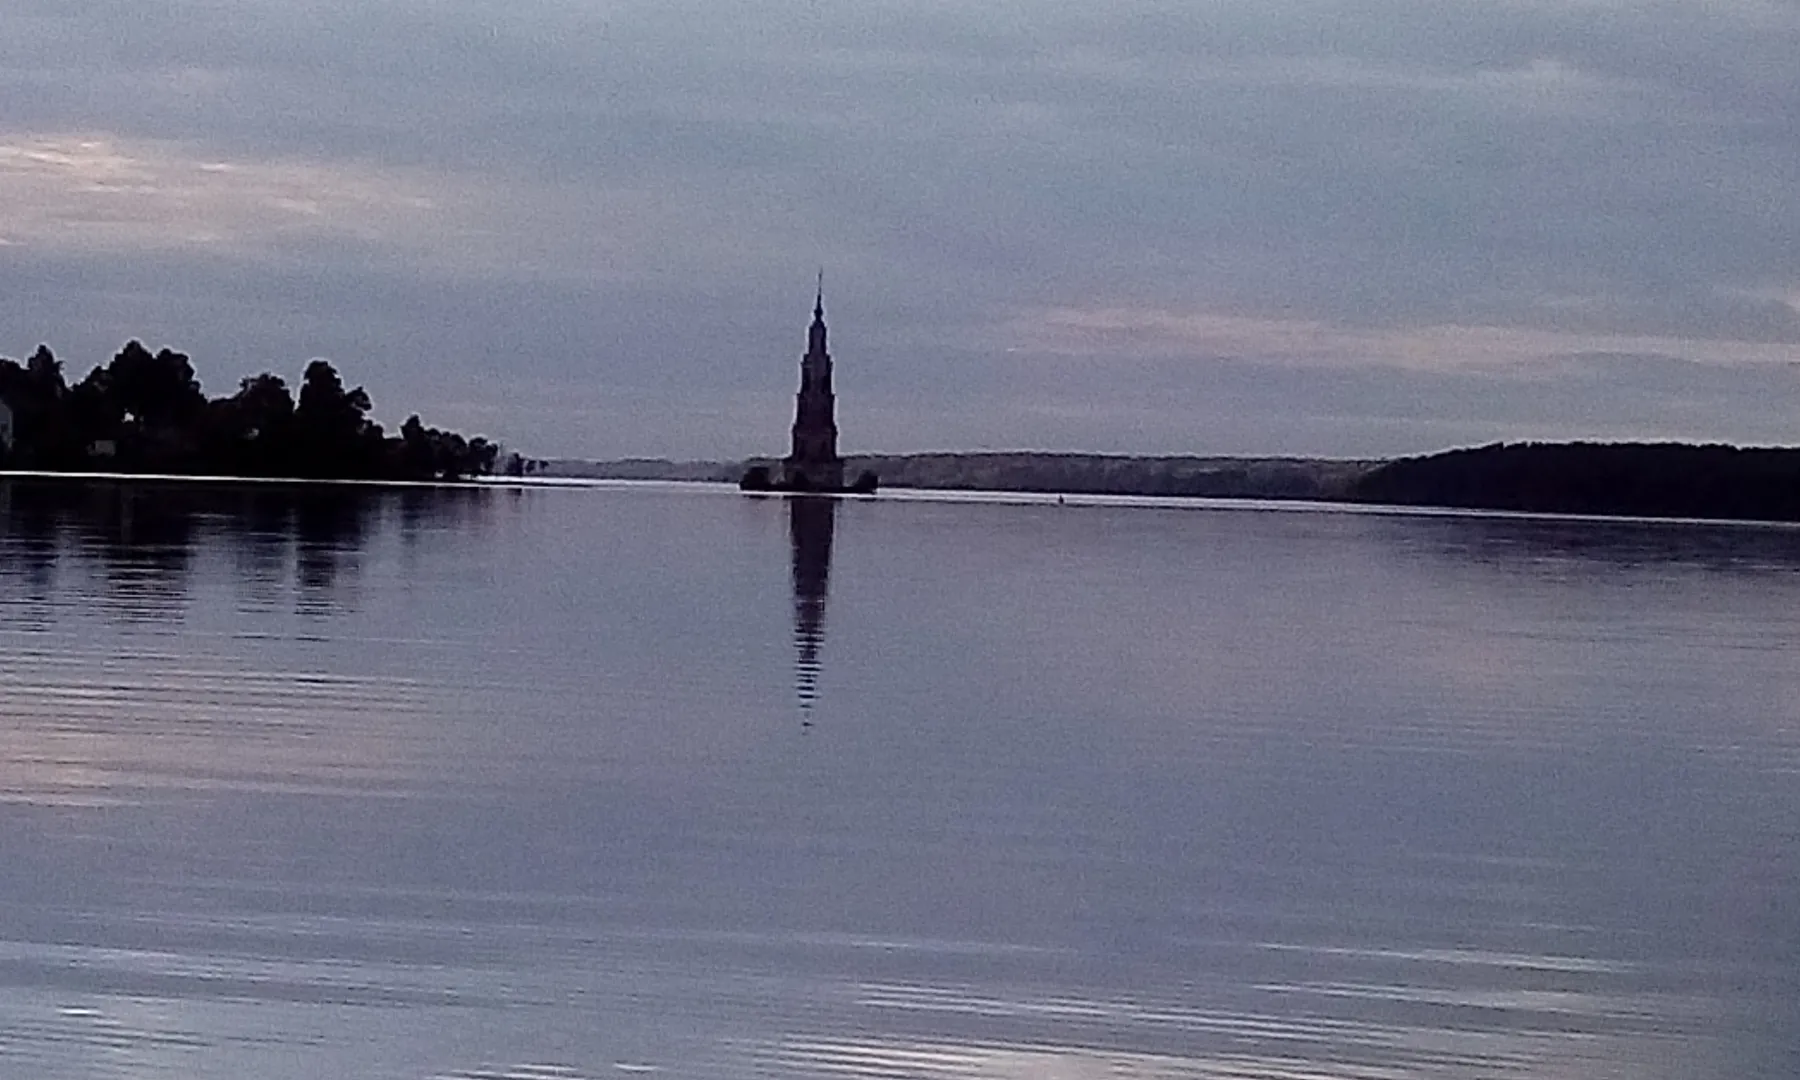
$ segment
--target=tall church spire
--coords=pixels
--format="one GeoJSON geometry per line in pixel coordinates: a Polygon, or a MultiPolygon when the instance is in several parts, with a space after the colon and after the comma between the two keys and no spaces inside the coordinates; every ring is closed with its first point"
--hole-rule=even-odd
{"type": "Polygon", "coordinates": [[[823,310],[821,269],[819,273],[813,320],[808,333],[808,348],[800,364],[800,386],[797,394],[790,455],[784,461],[784,476],[787,486],[800,490],[832,491],[841,490],[843,465],[837,454],[837,430],[835,420],[835,397],[832,387],[832,362],[828,350],[823,310]]]}

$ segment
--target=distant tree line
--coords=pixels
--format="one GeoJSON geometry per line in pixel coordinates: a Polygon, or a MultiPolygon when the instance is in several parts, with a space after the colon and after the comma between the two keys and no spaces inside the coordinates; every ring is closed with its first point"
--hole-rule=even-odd
{"type": "Polygon", "coordinates": [[[165,348],[153,353],[133,339],[106,366],[98,366],[74,386],[66,384],[61,362],[43,345],[24,363],[0,357],[0,398],[14,414],[14,440],[3,460],[5,467],[54,471],[108,470],[178,474],[335,479],[452,479],[493,473],[500,448],[487,441],[425,426],[415,414],[391,437],[368,416],[372,402],[362,386],[346,389],[338,371],[325,360],[313,360],[304,369],[297,398],[282,378],[267,373],[244,378],[233,395],[207,399],[188,356],[165,348]]]}
{"type": "Polygon", "coordinates": [[[1354,483],[1351,498],[1364,502],[1549,513],[1785,521],[1800,521],[1800,450],[1683,444],[1608,444],[1577,442],[1558,444],[1498,444],[1388,462],[1366,473],[1354,483]]]}

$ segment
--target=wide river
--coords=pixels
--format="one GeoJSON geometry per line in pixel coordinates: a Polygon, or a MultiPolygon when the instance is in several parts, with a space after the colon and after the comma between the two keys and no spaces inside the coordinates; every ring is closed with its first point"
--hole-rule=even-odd
{"type": "Polygon", "coordinates": [[[0,481],[0,1078],[312,1078],[927,1077],[1732,1079],[1800,1076],[1800,531],[1742,526],[1588,522],[1212,506],[911,498],[792,501],[670,486],[450,490],[0,481]]]}

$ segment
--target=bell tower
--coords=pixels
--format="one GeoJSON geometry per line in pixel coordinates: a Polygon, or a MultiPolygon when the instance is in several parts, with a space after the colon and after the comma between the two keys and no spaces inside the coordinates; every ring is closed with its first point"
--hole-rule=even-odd
{"type": "Polygon", "coordinates": [[[824,319],[821,269],[812,322],[809,329],[808,348],[801,361],[800,382],[791,434],[791,450],[783,465],[785,486],[795,490],[836,491],[843,488],[843,463],[837,452],[837,427],[835,421],[835,396],[832,384],[832,363],[827,346],[827,329],[824,319]]]}

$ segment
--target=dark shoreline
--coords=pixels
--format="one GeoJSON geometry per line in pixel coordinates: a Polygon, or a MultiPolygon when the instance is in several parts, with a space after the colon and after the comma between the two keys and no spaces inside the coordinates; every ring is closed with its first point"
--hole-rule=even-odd
{"type": "MultiPolygon", "coordinates": [[[[1296,458],[1244,458],[1177,456],[1142,457],[1071,453],[999,452],[931,453],[900,455],[855,455],[844,458],[846,472],[874,472],[883,488],[1196,497],[1277,498],[1299,500],[1340,500],[1348,494],[1350,480],[1380,463],[1296,458]]],[[[642,458],[607,461],[549,461],[533,475],[545,478],[645,480],[738,483],[748,469],[771,465],[771,459],[755,458],[739,461],[672,461],[642,458]]]]}
{"type": "Polygon", "coordinates": [[[1800,448],[1742,448],[1720,444],[1574,442],[1498,444],[1391,461],[1360,478],[1353,491],[1354,501],[1409,506],[1595,516],[1800,523],[1800,448]]]}
{"type": "MultiPolygon", "coordinates": [[[[1800,448],[1740,448],[1721,444],[1568,442],[1564,443],[1503,443],[1386,460],[1112,455],[1020,452],[940,453],[846,457],[846,467],[876,470],[884,488],[1304,501],[1611,518],[1800,522],[1800,448]]],[[[726,462],[631,459],[606,462],[551,461],[538,476],[564,478],[737,482],[745,469],[766,459],[726,462]]]]}
{"type": "MultiPolygon", "coordinates": [[[[883,489],[1282,501],[1597,518],[1800,523],[1800,448],[1741,448],[1724,445],[1574,442],[1497,444],[1383,461],[1017,453],[942,453],[851,457],[846,466],[879,470],[883,489]]],[[[596,479],[737,484],[749,462],[669,462],[650,458],[608,462],[552,461],[532,476],[533,481],[596,479]]],[[[266,477],[159,472],[3,470],[0,478],[44,481],[310,485],[341,484],[374,487],[467,487],[467,481],[266,477]]],[[[489,477],[480,486],[503,482],[503,477],[489,477]]]]}

